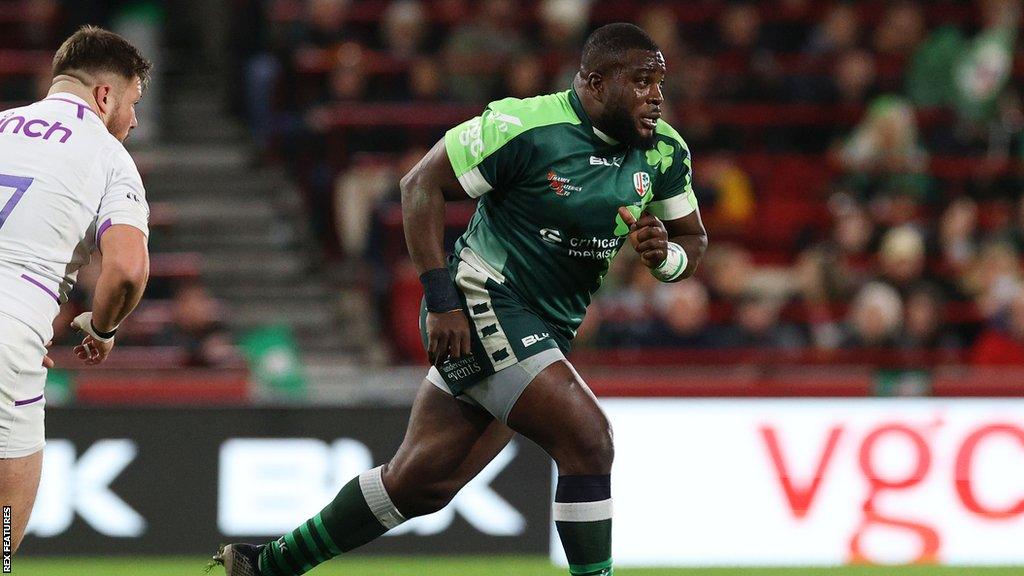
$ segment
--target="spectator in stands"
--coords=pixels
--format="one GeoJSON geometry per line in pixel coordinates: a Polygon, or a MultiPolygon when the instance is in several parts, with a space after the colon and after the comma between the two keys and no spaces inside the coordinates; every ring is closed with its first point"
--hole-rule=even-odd
{"type": "Polygon", "coordinates": [[[873,55],[865,50],[856,49],[843,52],[836,62],[828,91],[822,96],[827,103],[851,104],[859,104],[868,100],[874,93],[877,77],[877,70],[873,55]]]}
{"type": "Polygon", "coordinates": [[[547,87],[544,74],[543,64],[537,56],[524,54],[514,59],[506,70],[503,80],[504,85],[500,92],[510,97],[521,98],[529,98],[544,93],[547,87]]]}
{"type": "Polygon", "coordinates": [[[904,0],[895,3],[887,7],[873,34],[872,46],[876,53],[880,55],[907,58],[914,52],[923,40],[926,28],[922,6],[916,1],[904,0]]]}
{"type": "Polygon", "coordinates": [[[399,60],[408,61],[415,58],[424,51],[427,38],[427,25],[429,21],[422,3],[417,0],[395,0],[388,7],[383,16],[381,31],[383,48],[388,55],[399,60]]]}
{"type": "Polygon", "coordinates": [[[1024,365],[1024,288],[1018,287],[1001,310],[999,316],[993,319],[989,326],[977,340],[971,352],[971,363],[981,365],[1024,365]]]}
{"type": "Polygon", "coordinates": [[[172,322],[159,338],[159,344],[182,347],[186,350],[189,366],[210,367],[226,364],[237,360],[237,353],[223,324],[220,305],[200,283],[189,283],[181,286],[175,295],[173,301],[172,322]]]}
{"type": "Polygon", "coordinates": [[[924,238],[920,231],[910,225],[906,225],[890,229],[883,237],[878,253],[878,257],[881,281],[897,291],[902,297],[907,298],[912,290],[925,280],[927,276],[926,265],[926,252],[924,238]]]}
{"type": "Polygon", "coordinates": [[[870,265],[875,240],[876,228],[866,209],[844,194],[836,194],[830,202],[833,218],[831,243],[835,248],[841,265],[846,269],[847,277],[863,274],[870,265]]]}
{"type": "Polygon", "coordinates": [[[832,304],[840,301],[852,293],[851,275],[845,272],[837,252],[824,246],[804,250],[798,257],[793,270],[794,284],[792,289],[796,292],[798,308],[805,318],[811,343],[817,348],[833,349],[839,346],[842,334],[832,311],[832,304]]]}
{"type": "Polygon", "coordinates": [[[485,102],[497,95],[501,71],[514,57],[523,53],[525,43],[519,31],[515,28],[516,16],[516,4],[510,0],[483,0],[479,5],[477,14],[456,28],[448,38],[443,49],[449,94],[460,100],[474,102],[485,102]]]}
{"type": "Polygon", "coordinates": [[[1024,196],[1017,201],[1014,217],[1003,229],[997,231],[994,235],[997,239],[1003,240],[1013,245],[1018,252],[1024,252],[1024,196]]]}
{"type": "Polygon", "coordinates": [[[588,29],[591,0],[543,0],[538,8],[538,14],[540,21],[540,39],[542,48],[539,53],[547,55],[549,64],[553,59],[554,64],[546,69],[554,74],[546,91],[551,92],[565,90],[570,84],[579,67],[578,56],[584,33],[588,29]]]}
{"type": "Polygon", "coordinates": [[[733,304],[739,301],[740,297],[750,288],[754,270],[751,254],[748,250],[735,244],[719,243],[709,249],[704,261],[704,270],[712,300],[718,303],[733,304]]]}
{"type": "Polygon", "coordinates": [[[300,48],[334,48],[347,41],[360,40],[355,29],[346,21],[352,0],[307,0],[305,16],[303,37],[300,43],[300,48]]]}
{"type": "Polygon", "coordinates": [[[972,297],[983,317],[990,319],[995,317],[1017,293],[1021,285],[1021,265],[1018,253],[1010,243],[997,241],[989,243],[982,247],[975,262],[965,273],[961,279],[961,285],[964,292],[972,297]]]}
{"type": "Polygon", "coordinates": [[[434,57],[421,57],[413,61],[408,71],[407,85],[407,99],[425,102],[431,102],[446,99],[445,88],[441,66],[434,57]]]}
{"type": "Polygon", "coordinates": [[[686,74],[670,74],[666,79],[666,89],[674,96],[672,102],[667,102],[665,107],[671,122],[676,126],[684,137],[691,149],[710,150],[727,148],[728,138],[722,134],[728,129],[716,125],[713,118],[704,107],[713,101],[716,76],[715,64],[711,57],[690,53],[679,62],[679,70],[685,70],[686,74]]]}
{"type": "Polygon", "coordinates": [[[861,28],[860,20],[855,8],[852,4],[843,2],[834,5],[828,12],[822,21],[812,30],[805,52],[810,55],[827,58],[849,50],[857,46],[860,40],[861,28]]]}
{"type": "Polygon", "coordinates": [[[844,327],[845,331],[841,346],[845,349],[879,349],[892,348],[897,344],[903,320],[903,305],[899,293],[888,285],[875,281],[864,286],[854,299],[844,327]]]}
{"type": "Polygon", "coordinates": [[[23,3],[28,13],[25,21],[18,23],[18,34],[21,46],[25,48],[38,49],[50,49],[55,43],[59,44],[59,28],[54,25],[59,19],[61,15],[61,3],[56,0],[31,0],[23,3]]]}
{"type": "Polygon", "coordinates": [[[719,230],[738,230],[750,224],[755,214],[755,201],[752,183],[749,176],[738,163],[724,156],[702,158],[701,169],[695,173],[693,184],[705,222],[719,230]]]}
{"type": "Polygon", "coordinates": [[[652,337],[645,345],[666,346],[694,349],[705,349],[720,348],[728,344],[720,328],[711,324],[708,295],[703,285],[694,279],[688,281],[665,285],[656,292],[656,314],[652,337]]]}
{"type": "Polygon", "coordinates": [[[350,42],[339,47],[334,67],[329,73],[327,91],[320,99],[321,104],[345,102],[357,102],[365,100],[368,95],[368,81],[364,66],[365,57],[361,46],[350,42]]]}
{"type": "MultiPolygon", "coordinates": [[[[591,0],[543,0],[538,8],[538,12],[541,28],[541,40],[544,52],[566,53],[569,57],[579,53],[581,41],[589,23],[589,15],[591,0]]],[[[663,38],[654,37],[664,51],[668,45],[660,42],[663,38]]],[[[657,32],[649,28],[644,28],[653,37],[657,32]]],[[[676,21],[673,14],[670,21],[676,21]]]]}
{"type": "Polygon", "coordinates": [[[946,300],[938,287],[930,284],[920,284],[912,290],[906,300],[904,327],[898,343],[901,348],[913,350],[952,351],[959,349],[962,344],[960,336],[944,321],[946,300]]]}
{"type": "Polygon", "coordinates": [[[972,199],[964,197],[954,200],[944,212],[940,220],[937,237],[938,245],[936,252],[941,255],[941,260],[944,268],[952,273],[959,274],[974,260],[978,251],[978,210],[977,205],[972,199]]]}
{"type": "Polygon", "coordinates": [[[873,101],[864,118],[838,152],[840,165],[843,171],[843,186],[852,191],[863,201],[879,199],[886,201],[895,197],[907,195],[919,202],[927,198],[929,182],[926,172],[928,156],[919,142],[917,128],[913,110],[907,102],[900,97],[884,96],[873,101]]]}
{"type": "Polygon", "coordinates": [[[727,74],[719,74],[716,92],[721,99],[732,101],[752,101],[772,98],[776,92],[776,87],[780,80],[770,53],[765,50],[761,42],[761,17],[758,7],[753,4],[745,3],[729,4],[722,12],[718,24],[718,33],[710,44],[718,55],[736,69],[727,74]]]}
{"type": "Polygon", "coordinates": [[[652,341],[658,334],[655,317],[658,311],[656,300],[659,284],[639,259],[630,256],[625,262],[616,265],[613,270],[616,276],[622,276],[622,283],[616,287],[613,277],[608,293],[604,295],[599,306],[601,323],[596,332],[595,342],[600,346],[636,347],[652,341]]]}
{"type": "MultiPolygon", "coordinates": [[[[646,31],[660,48],[667,62],[678,62],[685,56],[686,51],[682,41],[677,17],[672,7],[666,4],[653,4],[645,6],[637,19],[638,25],[646,31]]],[[[683,83],[680,79],[673,78],[673,76],[686,76],[670,74],[665,83],[683,83]]]]}
{"type": "MultiPolygon", "coordinates": [[[[824,18],[812,31],[803,52],[809,57],[802,72],[790,80],[790,97],[796,100],[819,102],[836,100],[838,89],[823,70],[839,70],[838,62],[843,55],[855,53],[860,41],[861,31],[860,19],[854,6],[848,3],[836,3],[827,13],[824,18]]],[[[847,64],[847,75],[854,79],[855,66],[847,64]]],[[[866,69],[863,62],[859,62],[862,70],[866,69]]],[[[852,64],[859,63],[851,59],[852,64]]]]}
{"type": "Polygon", "coordinates": [[[987,0],[975,3],[981,12],[982,29],[974,38],[968,39],[955,27],[947,26],[935,30],[915,53],[907,73],[907,86],[910,97],[918,106],[951,106],[956,109],[959,121],[956,126],[944,126],[935,140],[935,146],[945,151],[980,152],[999,142],[990,139],[992,133],[1006,132],[1007,126],[1019,112],[1001,105],[1012,73],[1014,47],[1021,15],[1021,0],[987,0]]]}
{"type": "Polygon", "coordinates": [[[762,291],[750,290],[741,297],[732,323],[724,329],[723,339],[729,347],[748,349],[767,349],[794,350],[806,347],[806,339],[799,329],[790,323],[779,320],[783,301],[762,291]]]}

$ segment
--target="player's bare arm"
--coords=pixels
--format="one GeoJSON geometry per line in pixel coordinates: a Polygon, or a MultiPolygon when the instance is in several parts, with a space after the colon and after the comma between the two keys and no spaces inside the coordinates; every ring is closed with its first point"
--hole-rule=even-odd
{"type": "Polygon", "coordinates": [[[113,225],[101,236],[100,247],[103,255],[101,269],[94,296],[92,310],[77,317],[72,325],[86,333],[82,343],[74,349],[76,356],[87,364],[94,365],[103,362],[112,350],[114,343],[114,335],[119,325],[134,309],[141,299],[149,277],[149,260],[146,237],[139,229],[128,225],[113,225]]]}
{"type": "Polygon", "coordinates": [[[470,341],[469,324],[447,271],[444,248],[445,204],[446,200],[465,200],[469,198],[457,180],[447,156],[443,139],[437,143],[411,171],[400,182],[405,234],[411,258],[417,269],[426,294],[428,310],[426,325],[428,337],[428,359],[433,364],[438,365],[448,358],[457,358],[470,353],[470,341]]]}

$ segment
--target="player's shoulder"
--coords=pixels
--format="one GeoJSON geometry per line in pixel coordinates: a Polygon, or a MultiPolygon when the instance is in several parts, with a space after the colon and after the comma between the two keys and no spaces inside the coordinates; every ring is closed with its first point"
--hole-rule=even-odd
{"type": "Polygon", "coordinates": [[[580,119],[573,108],[569,98],[569,90],[557,93],[541,95],[527,98],[506,98],[489,103],[483,115],[490,117],[485,119],[506,124],[517,129],[522,132],[542,127],[561,124],[580,125],[580,119]]]}
{"type": "Polygon", "coordinates": [[[688,154],[689,150],[685,141],[676,129],[663,119],[660,119],[656,125],[655,130],[656,137],[660,142],[664,142],[670,145],[678,145],[681,150],[688,154]]]}

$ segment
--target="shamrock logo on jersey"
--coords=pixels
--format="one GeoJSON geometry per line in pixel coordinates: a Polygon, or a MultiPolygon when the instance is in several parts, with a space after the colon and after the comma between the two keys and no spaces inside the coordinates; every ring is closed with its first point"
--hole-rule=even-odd
{"type": "MultiPolygon", "coordinates": [[[[644,195],[638,203],[626,206],[627,210],[631,213],[634,219],[639,219],[648,204],[653,198],[653,191],[649,187],[644,195]]],[[[622,218],[617,213],[615,218],[616,226],[613,233],[619,237],[627,236],[629,232],[629,227],[622,218]]]]}
{"type": "Polygon", "coordinates": [[[674,147],[662,141],[657,144],[657,148],[646,151],[646,159],[649,165],[659,167],[661,173],[665,173],[672,164],[673,160],[672,156],[674,152],[674,147]]]}

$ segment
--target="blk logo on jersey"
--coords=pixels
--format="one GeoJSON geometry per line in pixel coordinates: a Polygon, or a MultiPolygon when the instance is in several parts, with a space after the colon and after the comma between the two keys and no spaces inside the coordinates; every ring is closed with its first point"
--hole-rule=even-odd
{"type": "Polygon", "coordinates": [[[594,156],[590,156],[590,165],[596,166],[615,167],[621,167],[620,159],[616,158],[609,159],[607,158],[602,158],[594,156]]]}

